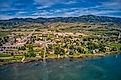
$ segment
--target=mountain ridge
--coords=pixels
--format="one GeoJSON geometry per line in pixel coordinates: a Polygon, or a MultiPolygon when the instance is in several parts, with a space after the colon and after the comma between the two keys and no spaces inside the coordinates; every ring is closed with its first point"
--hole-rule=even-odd
{"type": "Polygon", "coordinates": [[[39,17],[35,19],[33,18],[15,18],[7,20],[0,20],[0,26],[10,26],[8,25],[12,26],[16,26],[17,24],[17,26],[30,23],[30,24],[33,23],[47,23],[51,22],[49,23],[54,22],[66,22],[66,23],[70,22],[74,23],[72,22],[77,22],[92,23],[107,23],[116,24],[120,24],[121,26],[121,18],[113,17],[102,16],[90,15],[81,15],[83,16],[75,17],[57,17],[47,18],[39,17]]]}

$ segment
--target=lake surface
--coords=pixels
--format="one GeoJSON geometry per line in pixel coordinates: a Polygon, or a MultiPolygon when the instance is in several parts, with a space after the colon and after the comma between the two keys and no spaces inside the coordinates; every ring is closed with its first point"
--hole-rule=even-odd
{"type": "Polygon", "coordinates": [[[38,61],[26,63],[17,63],[5,65],[0,66],[0,80],[121,80],[121,54],[117,54],[119,55],[112,55],[100,58],[88,58],[83,60],[79,60],[75,59],[71,61],[69,59],[59,60],[49,60],[45,63],[41,62],[43,61],[38,61]]]}

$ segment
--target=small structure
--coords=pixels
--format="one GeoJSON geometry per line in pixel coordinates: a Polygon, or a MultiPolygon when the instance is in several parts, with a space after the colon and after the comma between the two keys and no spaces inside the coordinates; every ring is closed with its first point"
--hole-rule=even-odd
{"type": "Polygon", "coordinates": [[[99,51],[99,49],[96,49],[92,50],[93,54],[100,52],[99,51]]]}
{"type": "Polygon", "coordinates": [[[16,43],[21,43],[21,38],[16,38],[16,43]]]}

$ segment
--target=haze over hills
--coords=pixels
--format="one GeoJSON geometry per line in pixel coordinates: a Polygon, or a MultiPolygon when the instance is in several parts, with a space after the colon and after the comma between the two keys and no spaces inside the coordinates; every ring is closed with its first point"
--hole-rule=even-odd
{"type": "Polygon", "coordinates": [[[35,24],[39,25],[44,23],[48,23],[61,22],[72,23],[76,22],[91,23],[101,23],[105,24],[103,23],[110,24],[116,24],[121,25],[121,18],[113,17],[102,16],[90,15],[81,15],[83,16],[75,17],[58,17],[48,18],[44,18],[40,17],[35,19],[31,18],[15,18],[7,20],[0,20],[0,27],[11,27],[9,26],[14,27],[25,25],[31,25],[29,24],[33,25],[31,24],[37,25],[35,24]]]}

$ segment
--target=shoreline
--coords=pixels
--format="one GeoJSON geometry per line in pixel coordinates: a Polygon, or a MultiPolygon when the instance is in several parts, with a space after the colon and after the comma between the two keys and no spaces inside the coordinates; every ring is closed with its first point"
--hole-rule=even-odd
{"type": "MultiPolygon", "coordinates": [[[[107,53],[103,54],[105,53],[100,54],[96,53],[98,54],[81,54],[78,56],[71,56],[65,57],[63,56],[62,58],[62,56],[58,58],[57,57],[51,58],[47,58],[44,60],[57,60],[66,59],[66,58],[70,59],[71,62],[73,59],[79,59],[84,60],[82,59],[90,58],[103,57],[110,55],[121,54],[121,52],[110,52],[112,53],[107,53]]],[[[38,59],[39,58],[34,59],[28,58],[30,59],[26,59],[22,62],[21,60],[15,61],[14,61],[6,62],[8,61],[4,62],[5,61],[2,62],[0,61],[0,65],[0,66],[5,65],[17,63],[27,63],[37,61],[43,61],[43,59],[42,58],[38,59]]],[[[2,59],[0,59],[1,61],[2,59]]]]}

